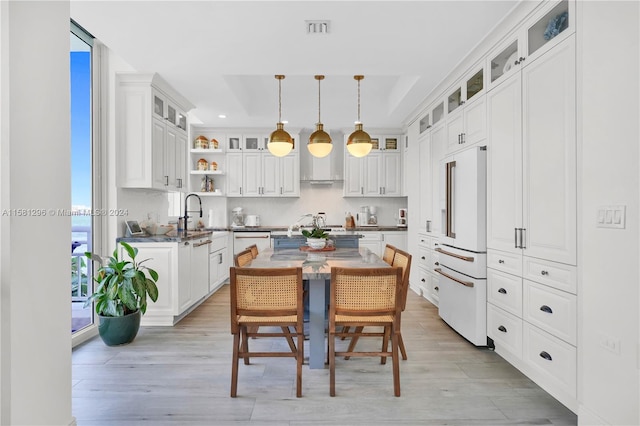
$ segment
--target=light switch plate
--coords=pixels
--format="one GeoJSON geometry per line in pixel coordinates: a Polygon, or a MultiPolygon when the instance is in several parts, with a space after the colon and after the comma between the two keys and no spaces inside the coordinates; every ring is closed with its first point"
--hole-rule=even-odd
{"type": "Polygon", "coordinates": [[[623,229],[625,228],[626,214],[626,206],[622,205],[599,206],[596,217],[596,226],[600,228],[612,228],[623,229]]]}

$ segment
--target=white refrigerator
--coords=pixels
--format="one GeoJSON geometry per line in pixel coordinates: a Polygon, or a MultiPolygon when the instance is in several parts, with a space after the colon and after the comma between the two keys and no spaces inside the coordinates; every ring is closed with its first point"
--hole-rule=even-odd
{"type": "Polygon", "coordinates": [[[476,346],[487,346],[486,319],[486,147],[472,147],[445,158],[441,163],[442,182],[441,193],[442,234],[440,238],[439,259],[440,266],[435,270],[440,274],[439,293],[439,316],[461,335],[476,346]]]}

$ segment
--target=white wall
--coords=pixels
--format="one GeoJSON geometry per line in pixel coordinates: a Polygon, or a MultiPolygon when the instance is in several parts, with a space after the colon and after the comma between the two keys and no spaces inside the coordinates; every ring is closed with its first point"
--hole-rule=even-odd
{"type": "Polygon", "coordinates": [[[20,425],[71,424],[71,363],[69,287],[69,258],[71,238],[71,217],[51,215],[48,209],[68,209],[71,205],[70,181],[69,66],[70,26],[68,1],[37,2],[0,2],[1,42],[2,48],[0,56],[1,136],[0,162],[2,191],[0,201],[2,211],[9,213],[1,215],[1,240],[0,247],[1,281],[0,404],[2,424],[20,425]],[[12,209],[30,209],[35,214],[43,209],[48,213],[44,216],[10,214],[12,209]]]}
{"type": "Polygon", "coordinates": [[[582,216],[579,266],[581,264],[579,366],[579,424],[636,425],[640,423],[639,337],[640,333],[639,300],[639,186],[639,74],[639,2],[592,2],[578,2],[578,58],[581,122],[579,126],[582,170],[581,205],[582,216]],[[627,205],[626,229],[609,229],[595,228],[597,206],[627,205]],[[619,342],[619,352],[605,349],[601,343],[606,338],[619,342]]]}

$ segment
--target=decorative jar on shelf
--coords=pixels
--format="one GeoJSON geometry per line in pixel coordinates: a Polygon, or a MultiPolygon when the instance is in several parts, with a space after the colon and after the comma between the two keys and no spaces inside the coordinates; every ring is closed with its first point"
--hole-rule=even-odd
{"type": "Polygon", "coordinates": [[[219,148],[219,144],[218,141],[214,138],[213,137],[209,143],[208,148],[211,149],[217,149],[219,148]]]}
{"type": "Polygon", "coordinates": [[[215,171],[217,171],[218,167],[218,166],[217,162],[213,161],[214,162],[211,162],[210,166],[210,170],[215,171]]]}

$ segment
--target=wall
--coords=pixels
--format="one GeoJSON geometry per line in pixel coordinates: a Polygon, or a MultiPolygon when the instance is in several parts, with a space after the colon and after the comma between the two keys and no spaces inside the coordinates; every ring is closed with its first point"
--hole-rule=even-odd
{"type": "Polygon", "coordinates": [[[582,171],[581,199],[582,222],[580,228],[580,271],[579,354],[579,424],[640,425],[639,336],[640,332],[639,301],[639,193],[639,102],[639,2],[578,2],[578,67],[579,109],[581,121],[579,125],[582,171]],[[611,229],[595,228],[597,206],[627,205],[626,229],[611,229]],[[617,343],[618,350],[607,350],[603,344],[605,338],[617,343]]]}
{"type": "Polygon", "coordinates": [[[1,423],[15,425],[72,424],[71,405],[71,361],[69,291],[69,254],[71,239],[71,217],[52,214],[48,209],[69,209],[71,205],[69,98],[69,51],[70,39],[69,2],[4,2],[0,4],[0,88],[0,129],[1,208],[4,213],[0,218],[1,224],[0,260],[1,270],[0,395],[1,423]],[[34,214],[14,215],[12,209],[34,214]]]}

